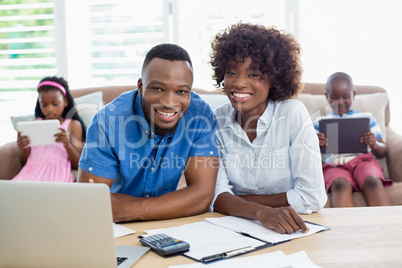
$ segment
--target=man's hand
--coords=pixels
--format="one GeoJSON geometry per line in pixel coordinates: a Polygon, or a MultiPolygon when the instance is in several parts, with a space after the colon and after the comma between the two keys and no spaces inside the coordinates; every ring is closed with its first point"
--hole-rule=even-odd
{"type": "Polygon", "coordinates": [[[292,207],[288,206],[288,207],[273,208],[267,207],[261,208],[257,213],[257,218],[264,226],[268,228],[276,231],[282,234],[290,234],[300,230],[304,233],[308,232],[309,230],[304,221],[292,207]]]}
{"type": "Polygon", "coordinates": [[[126,222],[131,220],[131,218],[129,208],[132,203],[136,201],[141,202],[141,199],[145,199],[143,198],[138,198],[128,195],[116,193],[111,193],[111,198],[113,217],[113,222],[126,222]]]}
{"type": "Polygon", "coordinates": [[[320,132],[321,133],[317,133],[317,134],[319,141],[319,146],[321,147],[326,146],[328,145],[328,141],[326,137],[325,138],[325,134],[320,132]]]}

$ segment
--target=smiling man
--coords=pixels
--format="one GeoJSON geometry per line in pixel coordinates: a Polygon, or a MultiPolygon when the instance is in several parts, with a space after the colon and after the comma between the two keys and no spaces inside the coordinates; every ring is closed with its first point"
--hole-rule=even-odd
{"type": "Polygon", "coordinates": [[[195,93],[191,92],[193,80],[193,73],[191,60],[187,52],[181,47],[171,44],[161,44],[151,49],[147,54],[142,67],[142,78],[138,79],[138,89],[123,94],[99,111],[88,130],[87,139],[79,164],[78,182],[106,183],[111,187],[113,216],[115,222],[139,220],[148,220],[165,219],[193,215],[207,211],[214,194],[218,164],[215,133],[216,120],[210,107],[195,93]],[[187,188],[176,190],[183,171],[186,178],[187,188]]]}

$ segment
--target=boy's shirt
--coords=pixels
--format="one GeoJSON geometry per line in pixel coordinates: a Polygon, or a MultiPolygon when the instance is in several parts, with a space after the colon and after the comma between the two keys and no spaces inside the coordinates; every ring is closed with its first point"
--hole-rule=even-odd
{"type": "MultiPolygon", "coordinates": [[[[335,114],[333,111],[329,114],[319,117],[314,120],[313,124],[317,134],[319,131],[319,121],[322,119],[345,118],[369,118],[370,122],[370,131],[375,134],[377,140],[383,138],[381,130],[377,122],[370,112],[366,112],[362,113],[351,109],[348,113],[341,115],[335,114]]],[[[328,164],[344,164],[350,161],[357,156],[362,154],[360,153],[350,153],[346,154],[323,154],[324,158],[324,162],[328,164]]]]}

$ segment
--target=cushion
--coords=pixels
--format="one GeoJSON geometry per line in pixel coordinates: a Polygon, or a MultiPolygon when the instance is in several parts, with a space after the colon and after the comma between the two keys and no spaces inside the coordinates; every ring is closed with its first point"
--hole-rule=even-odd
{"type": "Polygon", "coordinates": [[[211,106],[212,110],[225,103],[229,102],[229,100],[227,96],[223,94],[199,94],[199,96],[211,106]]]}
{"type": "Polygon", "coordinates": [[[35,120],[35,118],[34,114],[30,114],[28,115],[16,116],[12,116],[10,117],[12,122],[12,124],[15,130],[17,131],[17,124],[18,122],[29,121],[35,120]]]}
{"type": "MultiPolygon", "coordinates": [[[[87,129],[91,123],[93,118],[98,110],[103,107],[103,91],[98,91],[89,94],[78,97],[74,99],[78,113],[83,121],[86,128],[87,129]]],[[[34,114],[28,114],[30,115],[16,116],[11,116],[11,120],[14,128],[16,131],[16,126],[18,122],[24,121],[35,120],[34,114]]]]}
{"type": "MultiPolygon", "coordinates": [[[[374,117],[379,125],[383,136],[383,140],[386,141],[386,129],[385,122],[386,108],[389,102],[387,93],[373,93],[371,94],[362,94],[356,95],[351,108],[357,111],[362,112],[370,112],[374,117]]],[[[326,99],[325,95],[320,95],[306,94],[302,93],[297,97],[306,107],[310,116],[313,121],[318,117],[329,113],[332,111],[326,99]]],[[[389,178],[388,170],[385,158],[379,159],[378,160],[383,170],[385,178],[389,178]]]]}
{"type": "Polygon", "coordinates": [[[99,109],[103,107],[104,103],[103,102],[103,92],[101,91],[97,91],[92,93],[81,96],[74,99],[78,113],[81,118],[83,121],[86,128],[87,130],[91,123],[93,118],[99,109]]]}

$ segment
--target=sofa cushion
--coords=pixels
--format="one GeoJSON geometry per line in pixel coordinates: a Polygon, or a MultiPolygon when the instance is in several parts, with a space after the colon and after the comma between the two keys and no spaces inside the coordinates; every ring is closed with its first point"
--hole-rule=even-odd
{"type": "MultiPolygon", "coordinates": [[[[93,118],[98,110],[103,107],[103,91],[98,91],[89,94],[74,98],[74,102],[75,102],[78,113],[83,121],[86,128],[88,128],[91,123],[93,118]]],[[[16,126],[18,122],[35,120],[34,114],[28,114],[30,115],[16,116],[11,116],[11,120],[14,128],[16,131],[16,126]]]]}
{"type": "Polygon", "coordinates": [[[12,116],[10,117],[12,122],[13,127],[17,132],[17,123],[19,122],[30,121],[35,120],[35,118],[34,114],[30,114],[28,115],[16,116],[12,116]]]}
{"type": "Polygon", "coordinates": [[[229,102],[229,100],[227,96],[223,94],[199,94],[200,97],[206,102],[210,105],[213,110],[219,106],[225,103],[229,102]]]}
{"type": "Polygon", "coordinates": [[[83,121],[86,128],[87,129],[91,123],[93,118],[99,109],[103,107],[104,103],[103,102],[103,92],[101,91],[97,91],[92,93],[81,96],[74,99],[78,113],[81,118],[83,121]]]}
{"type": "MultiPolygon", "coordinates": [[[[383,136],[383,140],[386,141],[386,127],[385,122],[386,108],[389,102],[387,93],[374,93],[370,94],[360,94],[356,95],[351,108],[357,111],[362,112],[370,112],[374,117],[378,123],[381,130],[383,136]]],[[[308,94],[302,93],[297,97],[306,107],[310,116],[313,121],[318,117],[329,113],[332,111],[324,95],[318,95],[308,94]]],[[[385,178],[389,178],[389,174],[385,158],[379,159],[378,160],[383,170],[385,178]]]]}

